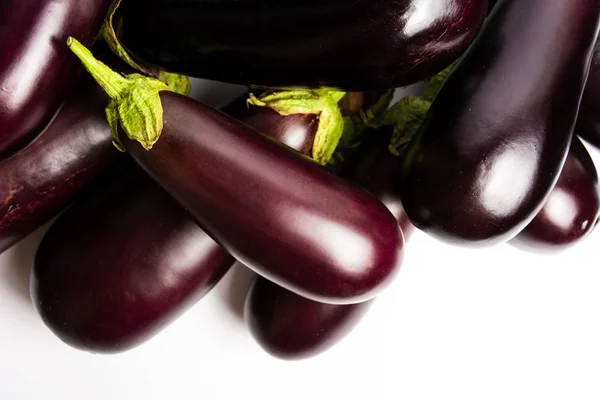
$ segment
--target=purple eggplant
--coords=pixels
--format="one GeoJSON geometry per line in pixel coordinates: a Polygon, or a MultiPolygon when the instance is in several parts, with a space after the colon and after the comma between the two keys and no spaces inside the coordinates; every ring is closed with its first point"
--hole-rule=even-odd
{"type": "Polygon", "coordinates": [[[427,0],[292,0],[278,1],[236,0],[127,0],[117,10],[114,29],[125,48],[143,62],[192,76],[235,83],[260,85],[270,87],[311,87],[324,86],[356,91],[394,88],[419,81],[443,69],[460,56],[478,32],[487,10],[487,0],[437,0],[433,3],[427,0]]]}
{"type": "Polygon", "coordinates": [[[159,81],[137,75],[121,76],[100,63],[77,40],[71,39],[67,43],[112,98],[107,113],[113,123],[115,139],[147,173],[188,210],[198,224],[237,259],[255,271],[282,286],[314,300],[335,303],[355,303],[371,299],[396,275],[402,260],[403,236],[393,215],[374,197],[336,176],[301,154],[218,111],[184,96],[171,92],[159,81]]]}
{"type": "Polygon", "coordinates": [[[5,157],[26,144],[37,135],[52,118],[63,101],[81,68],[63,44],[67,37],[74,35],[87,45],[91,45],[99,32],[109,7],[111,0],[5,0],[0,3],[0,157],[5,157]]]}
{"type": "Polygon", "coordinates": [[[111,133],[104,111],[108,98],[89,76],[81,76],[75,91],[70,96],[55,119],[43,133],[31,144],[0,164],[0,174],[3,178],[0,182],[0,252],[4,251],[49,220],[70,203],[81,191],[104,171],[116,164],[121,155],[111,144],[111,133]]]}
{"type": "Polygon", "coordinates": [[[600,203],[597,172],[592,159],[580,140],[574,137],[567,159],[557,183],[547,200],[544,206],[530,224],[510,242],[516,246],[526,250],[538,252],[552,252],[565,249],[574,245],[588,236],[597,224],[600,213],[600,203]]]}
{"type": "Polygon", "coordinates": [[[578,117],[576,131],[578,135],[598,148],[600,148],[600,70],[600,40],[596,44],[589,74],[584,93],[582,99],[578,117]]]}
{"type": "Polygon", "coordinates": [[[58,219],[44,237],[36,254],[31,281],[31,291],[34,305],[47,326],[64,342],[74,347],[92,352],[112,353],[127,350],[145,341],[174,319],[191,304],[203,296],[220,280],[235,260],[198,227],[171,197],[135,167],[128,170],[119,169],[112,178],[97,186],[58,219]]]}
{"type": "MultiPolygon", "coordinates": [[[[31,284],[31,292],[35,306],[45,323],[60,339],[74,347],[93,352],[112,353],[128,350],[152,337],[195,302],[206,294],[233,264],[234,260],[225,250],[210,238],[166,192],[139,170],[120,168],[99,183],[71,208],[62,215],[45,236],[36,255],[31,284]]],[[[281,116],[268,108],[247,106],[244,98],[225,108],[242,121],[298,149],[309,149],[315,134],[316,116],[281,116]],[[298,137],[305,139],[299,143],[298,137]]]]}
{"type": "MultiPolygon", "coordinates": [[[[246,298],[244,316],[251,333],[257,342],[270,354],[283,359],[291,360],[312,357],[327,350],[336,344],[356,326],[374,302],[374,299],[360,303],[343,305],[322,303],[305,298],[285,289],[262,277],[257,277],[251,286],[246,298]]],[[[390,136],[378,130],[378,132],[369,132],[366,142],[361,147],[359,154],[352,157],[345,169],[345,174],[375,195],[389,208],[397,219],[407,240],[414,230],[403,209],[394,187],[395,179],[398,170],[398,160],[386,149],[390,136]]]]}
{"type": "Polygon", "coordinates": [[[416,137],[412,141],[403,162],[402,175],[399,179],[399,188],[403,204],[410,219],[418,228],[442,240],[465,245],[490,245],[511,239],[530,222],[541,208],[557,180],[568,151],[581,96],[588,72],[594,43],[598,34],[600,14],[600,0],[500,0],[474,43],[452,72],[435,99],[428,115],[416,137]]]}

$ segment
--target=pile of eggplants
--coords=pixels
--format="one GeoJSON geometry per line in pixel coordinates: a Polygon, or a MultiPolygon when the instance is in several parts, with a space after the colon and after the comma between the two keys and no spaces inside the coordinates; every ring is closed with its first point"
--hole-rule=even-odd
{"type": "Polygon", "coordinates": [[[506,243],[528,251],[550,253],[572,247],[590,235],[600,219],[600,194],[596,167],[580,137],[600,148],[600,43],[600,0],[436,0],[323,0],[319,1],[193,0],[0,0],[0,253],[60,213],[36,251],[30,284],[34,306],[48,328],[66,344],[89,352],[118,353],[144,343],[211,291],[237,260],[257,273],[245,297],[244,318],[253,337],[266,352],[284,359],[303,359],[326,351],[350,333],[400,271],[407,239],[418,229],[438,239],[460,245],[483,246],[506,243]],[[159,70],[245,85],[254,93],[280,93],[285,105],[259,105],[246,95],[219,111],[178,93],[144,73],[159,70]],[[317,142],[330,139],[320,128],[331,116],[310,105],[319,96],[350,91],[339,104],[350,107],[334,163],[324,167],[310,158],[317,142]],[[369,109],[390,89],[431,78],[420,103],[428,108],[413,113],[409,97],[380,115],[369,109]],[[98,43],[88,52],[101,30],[110,47],[129,67],[98,43]]]}

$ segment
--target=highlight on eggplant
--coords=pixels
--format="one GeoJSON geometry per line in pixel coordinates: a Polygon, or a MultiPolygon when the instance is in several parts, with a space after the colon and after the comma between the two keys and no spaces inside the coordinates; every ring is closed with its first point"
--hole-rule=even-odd
{"type": "Polygon", "coordinates": [[[331,87],[349,91],[363,91],[395,88],[417,82],[438,72],[457,59],[476,36],[487,12],[487,0],[438,0],[434,2],[423,0],[290,0],[266,3],[254,0],[224,0],[220,1],[194,0],[127,0],[117,8],[111,30],[133,58],[147,64],[191,76],[240,84],[270,87],[331,87]]]}
{"type": "Polygon", "coordinates": [[[404,207],[411,220],[418,228],[443,241],[472,246],[487,246],[510,240],[531,221],[542,207],[557,180],[567,154],[598,30],[600,15],[600,0],[558,0],[550,2],[543,0],[500,0],[484,26],[481,33],[453,71],[437,96],[425,121],[411,145],[403,162],[403,173],[398,183],[404,207]],[[543,80],[538,79],[540,70],[545,71],[543,80]]]}
{"type": "Polygon", "coordinates": [[[71,88],[75,86],[81,67],[73,58],[68,49],[60,45],[70,35],[78,37],[86,46],[91,46],[98,34],[112,0],[38,0],[34,1],[12,0],[5,0],[0,3],[0,158],[5,158],[26,145],[39,134],[55,115],[71,88]]]}

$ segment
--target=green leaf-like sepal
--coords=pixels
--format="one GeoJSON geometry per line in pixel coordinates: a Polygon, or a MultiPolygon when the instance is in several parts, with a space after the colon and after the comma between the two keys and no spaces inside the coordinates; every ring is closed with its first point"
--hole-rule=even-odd
{"type": "Polygon", "coordinates": [[[429,110],[431,103],[423,100],[415,96],[406,96],[390,108],[383,119],[381,125],[384,126],[393,126],[394,128],[392,139],[390,145],[390,150],[393,154],[398,155],[398,149],[411,140],[417,132],[422,124],[429,110]]]}
{"type": "Polygon", "coordinates": [[[111,6],[101,29],[101,35],[103,39],[107,44],[111,51],[127,64],[136,70],[144,74],[157,79],[165,83],[173,91],[183,95],[188,96],[191,90],[191,84],[188,76],[172,73],[142,65],[134,60],[125,49],[118,38],[114,26],[114,17],[117,10],[121,4],[122,0],[114,0],[111,6]]]}
{"type": "Polygon", "coordinates": [[[111,98],[105,112],[112,132],[114,145],[120,150],[125,151],[119,136],[119,127],[121,127],[127,136],[131,139],[139,142],[145,150],[150,150],[160,137],[163,127],[163,109],[159,93],[164,90],[169,91],[169,87],[161,81],[138,74],[123,76],[113,71],[104,64],[94,58],[90,51],[75,39],[69,38],[66,45],[78,56],[86,69],[111,98]]]}
{"type": "Polygon", "coordinates": [[[344,121],[338,103],[344,96],[345,92],[328,89],[311,90],[307,89],[292,89],[265,92],[259,99],[251,93],[247,104],[262,107],[269,107],[283,116],[295,114],[313,114],[318,116],[319,120],[312,151],[312,158],[320,164],[325,165],[329,162],[341,138],[344,128],[344,121]]]}

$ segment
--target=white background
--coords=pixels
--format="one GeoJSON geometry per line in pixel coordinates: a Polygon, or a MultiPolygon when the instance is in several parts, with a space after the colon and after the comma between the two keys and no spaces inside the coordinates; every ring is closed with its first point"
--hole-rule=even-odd
{"type": "MultiPolygon", "coordinates": [[[[92,355],[69,348],[57,339],[43,324],[30,303],[28,288],[29,267],[45,227],[0,257],[0,400],[26,399],[61,400],[248,399],[374,399],[436,399],[486,400],[501,399],[600,399],[600,275],[598,243],[600,230],[572,250],[553,256],[529,255],[506,244],[482,251],[453,248],[416,233],[408,243],[404,268],[396,281],[376,302],[360,325],[344,341],[325,354],[305,361],[283,362],[266,355],[253,340],[241,319],[241,309],[249,274],[237,265],[208,296],[148,343],[129,352],[111,356],[92,355]]],[[[205,84],[196,86],[196,96],[218,105],[239,89],[229,86],[205,84]]],[[[600,162],[600,153],[593,152],[596,161],[600,162]]]]}

